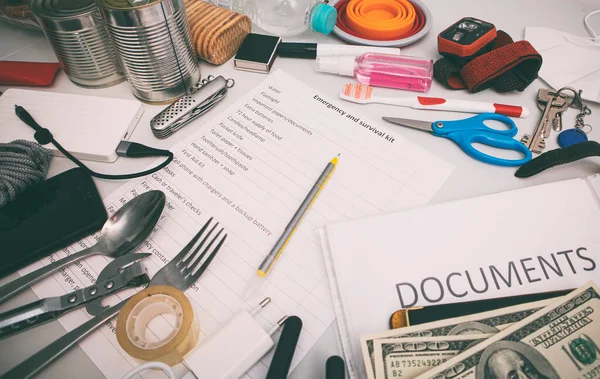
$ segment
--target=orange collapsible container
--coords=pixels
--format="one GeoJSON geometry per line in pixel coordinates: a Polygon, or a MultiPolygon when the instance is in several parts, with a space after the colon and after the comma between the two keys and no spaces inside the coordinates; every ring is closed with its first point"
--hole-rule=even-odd
{"type": "Polygon", "coordinates": [[[417,20],[417,12],[413,4],[406,0],[350,0],[345,10],[345,24],[357,34],[364,38],[375,40],[388,40],[399,39],[404,37],[411,33],[417,20]]]}

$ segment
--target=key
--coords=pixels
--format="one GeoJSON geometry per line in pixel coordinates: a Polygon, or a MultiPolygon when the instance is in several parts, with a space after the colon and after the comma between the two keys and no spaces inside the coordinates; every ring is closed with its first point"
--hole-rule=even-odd
{"type": "Polygon", "coordinates": [[[556,130],[562,129],[562,117],[560,114],[570,106],[573,100],[567,97],[547,89],[540,89],[537,96],[538,106],[541,110],[540,103],[545,103],[547,107],[548,100],[552,99],[552,107],[544,120],[544,124],[543,138],[549,138],[551,131],[550,125],[551,127],[556,130]]]}
{"type": "MultiPolygon", "coordinates": [[[[575,101],[574,97],[566,95],[563,93],[559,94],[550,90],[546,89],[540,89],[538,92],[538,108],[543,111],[546,103],[545,99],[552,97],[558,97],[565,100],[567,104],[563,106],[565,108],[561,110],[558,109],[552,110],[556,112],[553,117],[550,113],[549,118],[552,123],[552,129],[558,132],[562,131],[562,113],[571,106],[575,106],[574,101],[575,101]]],[[[550,135],[550,131],[549,129],[544,132],[544,138],[548,138],[550,135]]]]}
{"type": "MultiPolygon", "coordinates": [[[[562,129],[562,112],[558,112],[560,113],[556,113],[555,117],[551,120],[552,125],[552,129],[556,131],[556,132],[560,132],[562,129]]],[[[538,104],[538,109],[543,112],[545,109],[545,105],[547,104],[540,102],[542,101],[538,101],[537,106],[538,104]]],[[[550,135],[546,136],[544,137],[546,138],[550,135]]]]}
{"type": "Polygon", "coordinates": [[[548,120],[549,122],[547,126],[544,131],[544,138],[549,138],[552,129],[556,131],[562,130],[562,113],[570,107],[572,101],[568,98],[559,97],[558,99],[563,99],[565,104],[557,106],[552,106],[548,114],[548,120]]]}
{"type": "Polygon", "coordinates": [[[525,134],[521,140],[533,153],[540,154],[545,148],[544,134],[546,133],[546,129],[551,130],[550,126],[551,122],[550,115],[554,118],[557,114],[552,111],[553,108],[561,109],[566,103],[565,99],[562,98],[545,90],[540,90],[538,93],[538,101],[546,103],[544,109],[542,116],[533,134],[531,135],[525,134]]]}
{"type": "MultiPolygon", "coordinates": [[[[562,131],[562,112],[568,109],[570,105],[567,99],[562,106],[560,105],[552,105],[548,114],[548,120],[543,134],[544,138],[549,138],[553,128],[556,131],[562,131]]],[[[556,101],[559,103],[560,104],[560,101],[556,101]]]]}

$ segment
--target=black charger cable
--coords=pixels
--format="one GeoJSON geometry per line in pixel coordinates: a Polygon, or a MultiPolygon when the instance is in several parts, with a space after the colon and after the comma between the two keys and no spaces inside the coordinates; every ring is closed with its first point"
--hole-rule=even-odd
{"type": "Polygon", "coordinates": [[[291,316],[286,319],[279,341],[276,348],[267,374],[266,379],[285,379],[287,378],[294,354],[302,328],[302,322],[300,318],[296,316],[291,316]]]}
{"type": "Polygon", "coordinates": [[[122,141],[117,149],[117,154],[120,156],[137,158],[138,157],[150,157],[167,156],[166,160],[157,166],[151,169],[137,173],[118,175],[103,174],[94,172],[60,145],[54,138],[52,134],[48,129],[41,127],[25,109],[19,105],[15,105],[15,113],[23,122],[31,127],[35,130],[34,138],[41,145],[52,143],[60,152],[93,177],[111,180],[121,180],[132,179],[142,177],[156,172],[167,166],[172,161],[174,157],[173,153],[167,150],[155,149],[135,142],[122,141]]]}

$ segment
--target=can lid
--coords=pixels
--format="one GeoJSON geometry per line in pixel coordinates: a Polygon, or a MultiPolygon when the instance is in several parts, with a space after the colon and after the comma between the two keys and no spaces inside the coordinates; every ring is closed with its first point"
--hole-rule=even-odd
{"type": "Polygon", "coordinates": [[[142,8],[151,5],[151,4],[163,1],[164,0],[95,0],[95,2],[99,7],[107,9],[122,10],[129,10],[142,8]]]}
{"type": "Polygon", "coordinates": [[[336,8],[330,5],[322,3],[316,3],[311,12],[311,29],[319,33],[326,34],[330,34],[333,30],[335,26],[337,19],[337,12],[336,8]]]}
{"type": "Polygon", "coordinates": [[[31,0],[29,4],[32,12],[38,17],[42,18],[61,19],[76,17],[96,10],[96,6],[93,0],[31,0]]]}

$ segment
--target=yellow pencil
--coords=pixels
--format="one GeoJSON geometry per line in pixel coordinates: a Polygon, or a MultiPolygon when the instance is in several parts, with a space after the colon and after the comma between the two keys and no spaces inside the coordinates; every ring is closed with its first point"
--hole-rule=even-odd
{"type": "Polygon", "coordinates": [[[328,164],[290,221],[286,227],[283,233],[258,269],[257,273],[259,277],[266,277],[283,251],[286,245],[291,238],[302,219],[308,210],[310,208],[329,179],[335,168],[338,162],[338,157],[334,157],[328,164]]]}

